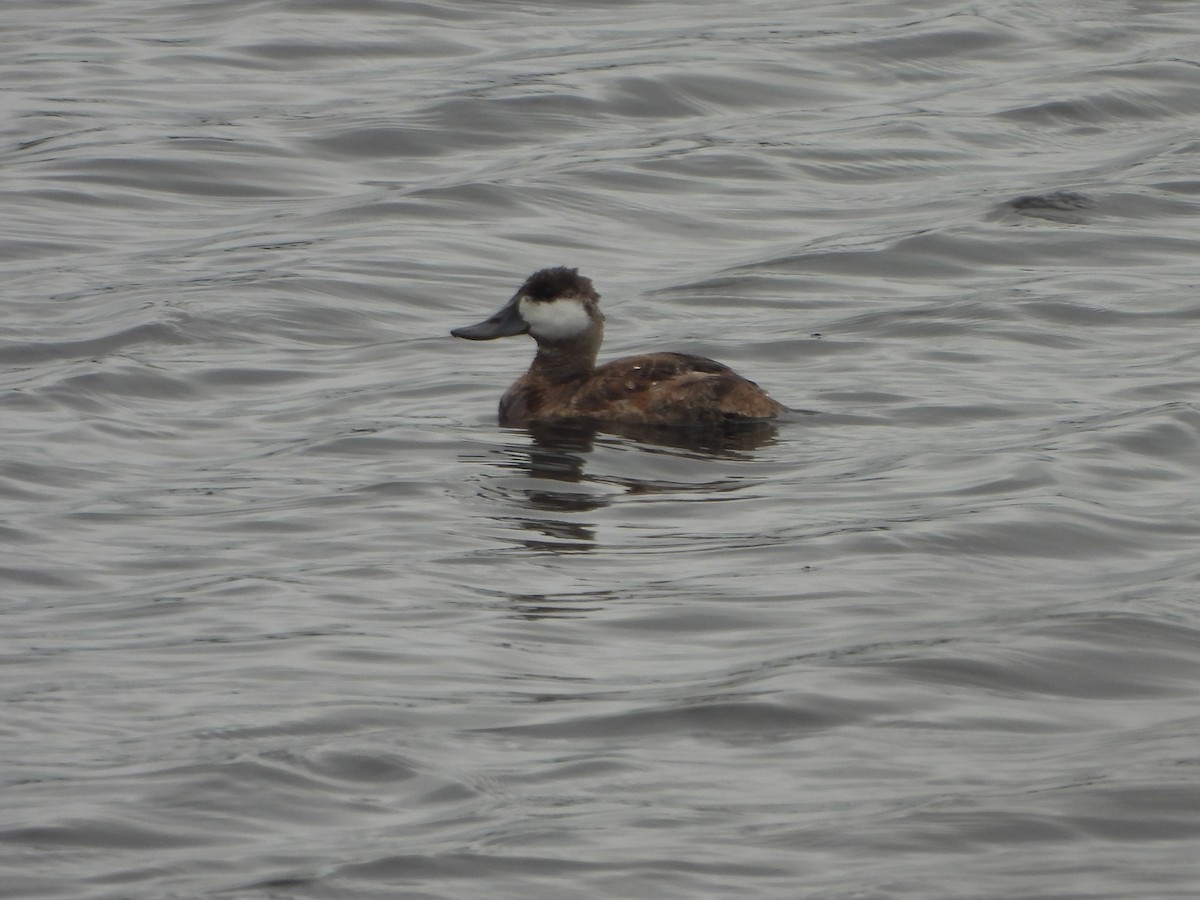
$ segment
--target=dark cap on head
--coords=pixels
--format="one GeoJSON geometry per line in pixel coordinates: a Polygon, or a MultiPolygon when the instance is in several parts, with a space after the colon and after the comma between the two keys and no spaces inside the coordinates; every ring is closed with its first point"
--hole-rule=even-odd
{"type": "Polygon", "coordinates": [[[562,266],[540,270],[531,275],[517,292],[517,296],[525,296],[535,301],[546,301],[565,296],[575,296],[595,299],[599,298],[592,285],[592,281],[586,277],[579,275],[577,269],[562,266]]]}

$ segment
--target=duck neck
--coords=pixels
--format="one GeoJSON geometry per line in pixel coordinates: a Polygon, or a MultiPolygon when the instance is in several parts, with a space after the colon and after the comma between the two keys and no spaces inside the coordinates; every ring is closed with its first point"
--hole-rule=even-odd
{"type": "Polygon", "coordinates": [[[568,340],[551,342],[538,342],[537,352],[530,369],[530,374],[549,383],[559,383],[586,378],[594,369],[603,334],[603,326],[597,325],[585,334],[568,340]]]}

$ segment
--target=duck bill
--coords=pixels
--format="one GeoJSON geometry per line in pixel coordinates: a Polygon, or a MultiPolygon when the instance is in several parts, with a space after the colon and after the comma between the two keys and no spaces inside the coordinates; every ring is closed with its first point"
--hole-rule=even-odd
{"type": "Polygon", "coordinates": [[[451,336],[477,341],[488,340],[526,333],[529,327],[520,314],[518,308],[518,298],[514,298],[495,314],[478,324],[452,329],[451,336]]]}

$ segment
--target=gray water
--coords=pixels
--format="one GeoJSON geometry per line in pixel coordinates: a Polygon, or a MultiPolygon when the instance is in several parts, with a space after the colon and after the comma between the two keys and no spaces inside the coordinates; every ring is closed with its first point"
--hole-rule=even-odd
{"type": "Polygon", "coordinates": [[[47,0],[4,7],[0,40],[1,364],[0,559],[0,894],[25,898],[1190,898],[1200,894],[1200,19],[1187,0],[953,2],[389,2],[385,0],[47,0]],[[605,355],[678,348],[727,362],[807,414],[746,445],[651,442],[613,434],[561,442],[496,426],[496,400],[532,355],[527,338],[471,345],[447,334],[494,311],[533,269],[565,263],[594,278],[609,319],[605,355]]]}

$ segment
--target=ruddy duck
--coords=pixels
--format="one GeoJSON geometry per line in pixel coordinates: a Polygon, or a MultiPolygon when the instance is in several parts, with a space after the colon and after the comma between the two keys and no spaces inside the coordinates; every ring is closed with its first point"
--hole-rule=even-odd
{"type": "Polygon", "coordinates": [[[546,268],[531,275],[504,307],[482,323],[452,330],[451,335],[471,340],[486,340],[527,333],[537,342],[537,353],[528,371],[504,393],[499,408],[500,424],[508,426],[573,419],[602,423],[659,426],[727,426],[759,422],[789,411],[752,382],[712,359],[680,353],[664,352],[622,358],[596,367],[595,361],[602,341],[604,317],[598,306],[599,296],[588,279],[569,267],[546,268]]]}

